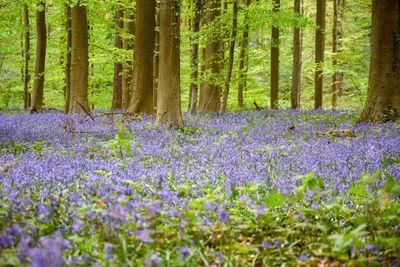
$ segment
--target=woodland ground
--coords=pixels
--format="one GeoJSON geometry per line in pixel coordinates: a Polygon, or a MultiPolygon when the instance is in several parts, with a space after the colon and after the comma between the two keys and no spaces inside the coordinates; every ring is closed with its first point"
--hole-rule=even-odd
{"type": "Polygon", "coordinates": [[[155,129],[153,125],[154,117],[131,117],[101,113],[91,116],[71,116],[55,113],[28,115],[0,114],[0,266],[64,266],[279,266],[285,263],[289,266],[398,266],[400,262],[400,127],[398,123],[388,123],[380,125],[354,124],[358,114],[353,111],[281,111],[242,112],[237,114],[185,116],[186,127],[177,130],[155,129]]]}

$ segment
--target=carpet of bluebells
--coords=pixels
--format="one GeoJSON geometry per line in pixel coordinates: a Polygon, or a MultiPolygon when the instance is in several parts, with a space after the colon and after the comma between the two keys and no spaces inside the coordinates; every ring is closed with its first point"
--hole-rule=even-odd
{"type": "Polygon", "coordinates": [[[186,126],[180,129],[157,129],[153,127],[154,117],[127,117],[123,115],[102,113],[92,116],[70,116],[54,113],[27,115],[0,114],[0,266],[280,266],[284,264],[291,266],[400,266],[400,126],[394,122],[378,125],[354,124],[357,114],[352,111],[248,111],[239,114],[185,116],[186,126]],[[323,132],[330,133],[341,129],[347,129],[355,135],[317,134],[323,132]]]}

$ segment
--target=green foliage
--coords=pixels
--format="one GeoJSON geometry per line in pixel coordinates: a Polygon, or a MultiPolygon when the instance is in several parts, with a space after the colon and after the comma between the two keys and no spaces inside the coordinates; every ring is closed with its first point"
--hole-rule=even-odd
{"type": "Polygon", "coordinates": [[[132,133],[130,132],[127,133],[126,129],[121,126],[118,127],[118,132],[115,137],[115,138],[108,141],[102,142],[100,144],[109,149],[113,156],[114,157],[118,159],[122,159],[122,160],[130,157],[132,149],[132,147],[137,145],[134,138],[132,133]]]}

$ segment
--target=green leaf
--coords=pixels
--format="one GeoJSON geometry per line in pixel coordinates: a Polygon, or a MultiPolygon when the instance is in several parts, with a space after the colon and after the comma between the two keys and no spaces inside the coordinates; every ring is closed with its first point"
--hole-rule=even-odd
{"type": "Polygon", "coordinates": [[[282,206],[285,204],[286,198],[285,196],[278,193],[273,193],[269,195],[264,200],[264,201],[267,207],[271,207],[272,208],[282,206]]]}

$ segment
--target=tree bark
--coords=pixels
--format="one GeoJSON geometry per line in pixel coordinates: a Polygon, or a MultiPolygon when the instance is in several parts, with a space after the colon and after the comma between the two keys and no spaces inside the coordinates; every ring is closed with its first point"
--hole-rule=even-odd
{"type": "MultiPolygon", "coordinates": [[[[199,85],[199,67],[198,63],[199,55],[199,48],[198,37],[195,41],[191,36],[191,80],[189,98],[189,110],[191,114],[196,113],[197,108],[197,104],[199,85]]],[[[195,8],[193,18],[191,24],[193,34],[197,35],[200,29],[201,11],[202,4],[200,0],[195,0],[195,8]]]]}
{"type": "Polygon", "coordinates": [[[234,0],[232,10],[232,28],[230,40],[229,54],[227,71],[224,88],[222,98],[221,104],[220,113],[225,113],[226,111],[227,102],[228,98],[229,90],[232,74],[233,64],[234,60],[234,56],[235,44],[237,32],[237,21],[238,5],[237,0],[234,0]]]}
{"type": "Polygon", "coordinates": [[[180,7],[179,0],[161,0],[160,5],[160,60],[159,83],[158,99],[157,100],[158,105],[155,126],[165,125],[168,127],[179,127],[183,126],[181,110],[180,87],[180,7]]]}
{"type": "MultiPolygon", "coordinates": [[[[301,56],[302,52],[301,41],[301,32],[300,27],[296,26],[293,31],[293,62],[292,77],[291,100],[291,108],[296,109],[300,108],[300,95],[301,75],[302,63],[301,56]]],[[[300,0],[294,0],[294,12],[300,16],[301,3],[300,0]]]]}
{"type": "Polygon", "coordinates": [[[238,105],[239,109],[242,109],[244,100],[243,93],[246,88],[247,80],[247,61],[248,57],[247,56],[247,52],[249,40],[249,36],[248,13],[248,8],[251,3],[251,0],[245,0],[246,8],[244,22],[244,29],[243,29],[240,53],[239,58],[239,66],[238,89],[238,105]]]}
{"type": "Polygon", "coordinates": [[[127,109],[129,106],[131,93],[133,88],[133,81],[134,69],[133,65],[134,61],[134,45],[135,23],[135,19],[134,10],[131,6],[133,1],[129,1],[129,6],[125,9],[124,30],[127,37],[123,41],[123,48],[128,52],[132,52],[127,54],[131,55],[124,63],[123,67],[122,88],[122,108],[127,109]]]}
{"type": "Polygon", "coordinates": [[[28,103],[28,93],[30,78],[29,68],[30,56],[30,30],[29,15],[29,11],[28,4],[25,3],[23,8],[23,12],[24,28],[25,26],[24,33],[24,42],[23,46],[24,52],[23,51],[24,68],[23,72],[24,94],[24,109],[28,109],[30,105],[30,103],[28,103]]]}
{"type": "Polygon", "coordinates": [[[46,55],[47,37],[46,30],[45,7],[45,1],[40,1],[37,6],[36,14],[37,40],[36,52],[35,67],[35,78],[33,88],[31,112],[41,111],[43,104],[43,97],[44,79],[45,61],[46,55]]]}
{"type": "MultiPolygon", "coordinates": [[[[223,55],[223,47],[222,42],[220,37],[214,37],[213,40],[209,40],[206,45],[205,50],[205,68],[206,78],[204,82],[204,86],[201,86],[200,91],[199,111],[205,113],[215,113],[219,112],[220,108],[221,100],[220,95],[221,91],[221,87],[218,83],[219,77],[218,77],[221,73],[222,69],[223,55]]],[[[209,25],[219,17],[221,13],[221,0],[208,0],[206,10],[206,17],[205,22],[209,25]]]]}
{"type": "Polygon", "coordinates": [[[157,98],[158,86],[159,66],[159,55],[160,29],[159,31],[160,23],[160,3],[161,2],[157,1],[156,18],[155,42],[154,56],[153,63],[154,68],[153,81],[153,107],[156,111],[157,107],[157,98]]]}
{"type": "Polygon", "coordinates": [[[394,121],[400,117],[400,2],[397,0],[387,0],[383,1],[377,0],[373,0],[372,5],[372,22],[371,45],[371,56],[369,78],[369,86],[366,104],[359,120],[361,121],[374,123],[390,121],[394,121]]]}
{"type": "MultiPolygon", "coordinates": [[[[275,109],[279,107],[278,99],[279,85],[279,53],[280,53],[279,49],[280,41],[279,34],[279,29],[276,25],[277,21],[275,19],[272,27],[271,50],[271,88],[270,103],[271,109],[275,109]]],[[[273,11],[275,14],[279,12],[280,6],[280,0],[273,0],[273,11]]]]}
{"type": "Polygon", "coordinates": [[[151,114],[155,112],[153,105],[153,59],[155,43],[155,26],[156,4],[156,0],[136,0],[136,14],[137,22],[136,20],[135,45],[135,62],[134,66],[135,70],[134,79],[135,79],[132,100],[128,109],[128,112],[132,114],[143,113],[151,114]]]}
{"type": "Polygon", "coordinates": [[[79,2],[71,8],[71,35],[72,39],[71,62],[71,96],[69,113],[90,113],[90,108],[88,102],[88,28],[86,7],[79,2]]]}
{"type": "Polygon", "coordinates": [[[324,80],[323,73],[324,56],[325,38],[325,27],[326,5],[326,0],[317,0],[317,11],[316,22],[317,26],[315,42],[315,61],[316,65],[315,76],[315,101],[314,105],[315,109],[322,108],[323,102],[323,78],[324,80]]]}
{"type": "MultiPolygon", "coordinates": [[[[332,39],[332,46],[333,58],[332,65],[335,70],[338,67],[339,63],[337,56],[339,49],[340,42],[339,40],[341,32],[341,21],[342,17],[339,18],[340,11],[343,4],[343,0],[333,0],[333,8],[334,14],[333,18],[332,39]]],[[[342,90],[343,86],[343,73],[338,71],[334,71],[336,72],[332,75],[332,79],[331,92],[332,96],[331,100],[332,108],[337,108],[337,99],[342,90]]]]}
{"type": "MultiPolygon", "coordinates": [[[[112,109],[122,109],[122,78],[123,66],[118,58],[114,64],[113,92],[112,105],[112,109]]],[[[123,11],[121,1],[117,0],[115,18],[116,22],[115,27],[115,47],[117,50],[123,48],[123,42],[121,37],[121,33],[123,29],[123,11]]]]}
{"type": "Polygon", "coordinates": [[[68,2],[65,5],[65,13],[66,17],[65,26],[65,30],[67,35],[66,42],[67,44],[65,57],[66,57],[65,68],[64,72],[65,74],[65,90],[64,94],[65,98],[65,106],[64,110],[66,114],[67,113],[69,112],[70,105],[71,89],[71,48],[72,44],[71,29],[71,8],[68,2]]]}

